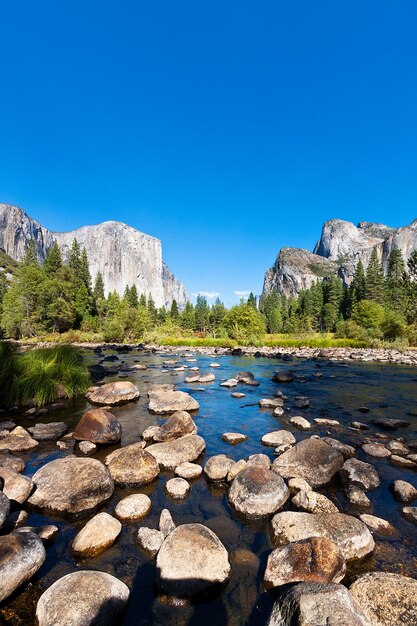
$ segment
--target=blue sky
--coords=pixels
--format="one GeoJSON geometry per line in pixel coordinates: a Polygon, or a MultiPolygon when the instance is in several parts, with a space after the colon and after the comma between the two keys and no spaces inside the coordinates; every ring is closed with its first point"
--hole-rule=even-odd
{"type": "Polygon", "coordinates": [[[191,292],[216,292],[228,304],[239,301],[234,292],[261,291],[264,272],[274,261],[280,246],[314,247],[323,221],[332,217],[403,225],[417,218],[417,5],[415,1],[256,0],[252,1],[204,0],[141,0],[95,1],[19,0],[1,3],[2,51],[0,62],[0,201],[17,204],[52,230],[65,230],[110,219],[120,220],[162,239],[165,261],[191,292]]]}

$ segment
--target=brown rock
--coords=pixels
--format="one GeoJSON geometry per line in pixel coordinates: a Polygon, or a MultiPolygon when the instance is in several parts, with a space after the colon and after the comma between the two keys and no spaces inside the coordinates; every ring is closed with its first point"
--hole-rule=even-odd
{"type": "Polygon", "coordinates": [[[122,433],[121,425],[118,419],[110,412],[101,408],[92,409],[84,413],[77,425],[73,434],[74,439],[81,441],[89,441],[96,444],[105,444],[116,443],[120,441],[122,433]]]}
{"type": "Polygon", "coordinates": [[[114,451],[105,458],[105,462],[113,479],[117,485],[122,486],[139,487],[147,484],[156,479],[159,474],[159,466],[154,456],[142,448],[142,443],[137,443],[126,446],[114,451]]]}
{"type": "Polygon", "coordinates": [[[108,383],[101,386],[91,387],[87,390],[86,395],[87,400],[92,404],[97,405],[104,405],[115,406],[120,405],[137,400],[140,396],[139,390],[131,381],[118,381],[116,382],[108,383]]]}

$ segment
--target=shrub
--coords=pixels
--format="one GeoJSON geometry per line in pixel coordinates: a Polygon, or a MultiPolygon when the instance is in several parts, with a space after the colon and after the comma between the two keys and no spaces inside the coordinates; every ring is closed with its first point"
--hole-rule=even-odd
{"type": "Polygon", "coordinates": [[[230,338],[234,339],[240,344],[246,344],[256,342],[264,337],[266,330],[266,322],[264,317],[258,310],[247,304],[242,303],[231,308],[226,314],[224,319],[224,323],[230,338]]]}
{"type": "Polygon", "coordinates": [[[362,300],[355,305],[352,314],[353,321],[363,328],[379,328],[383,321],[385,314],[385,308],[380,304],[370,300],[362,300]]]}
{"type": "Polygon", "coordinates": [[[385,339],[395,339],[404,337],[406,333],[406,326],[405,321],[402,315],[395,311],[391,310],[386,310],[384,318],[381,324],[381,329],[385,339]]]}
{"type": "Polygon", "coordinates": [[[124,329],[122,324],[116,320],[109,320],[105,325],[103,331],[103,337],[105,342],[110,343],[121,343],[124,338],[124,329]]]}

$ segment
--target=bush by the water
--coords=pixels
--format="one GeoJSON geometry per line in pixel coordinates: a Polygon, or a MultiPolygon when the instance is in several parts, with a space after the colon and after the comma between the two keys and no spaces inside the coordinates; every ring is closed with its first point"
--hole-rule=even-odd
{"type": "Polygon", "coordinates": [[[74,347],[69,345],[60,345],[51,347],[31,349],[21,355],[17,351],[15,345],[5,342],[0,342],[0,361],[2,365],[0,375],[0,406],[7,407],[16,404],[26,405],[33,403],[37,406],[49,404],[61,398],[73,398],[85,392],[90,382],[89,374],[82,357],[74,347]]]}

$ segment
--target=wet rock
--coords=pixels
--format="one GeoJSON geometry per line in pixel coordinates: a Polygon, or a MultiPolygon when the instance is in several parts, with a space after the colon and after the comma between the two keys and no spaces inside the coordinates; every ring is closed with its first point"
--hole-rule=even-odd
{"type": "Polygon", "coordinates": [[[8,450],[11,452],[15,452],[31,450],[37,447],[40,444],[23,428],[18,425],[15,429],[8,433],[0,436],[0,450],[8,450]]]}
{"type": "Polygon", "coordinates": [[[185,479],[178,477],[170,479],[166,482],[165,488],[169,496],[175,499],[181,499],[185,498],[188,494],[190,490],[190,485],[185,479]]]}
{"type": "Polygon", "coordinates": [[[366,508],[370,507],[371,503],[365,492],[359,487],[353,484],[347,486],[346,490],[346,494],[349,502],[355,506],[366,508]]]}
{"type": "Polygon", "coordinates": [[[416,524],[417,524],[417,507],[403,507],[402,512],[404,516],[407,520],[416,524]]]}
{"type": "Polygon", "coordinates": [[[236,511],[247,517],[260,517],[272,514],[279,510],[285,503],[289,496],[289,492],[282,478],[276,473],[261,465],[247,465],[247,467],[241,471],[232,483],[228,493],[229,502],[236,511]]]}
{"type": "Polygon", "coordinates": [[[176,526],[168,509],[162,509],[160,516],[159,525],[159,529],[162,533],[165,539],[176,527],[176,526]]]}
{"type": "Polygon", "coordinates": [[[204,474],[208,480],[213,481],[221,481],[226,480],[229,471],[235,462],[224,454],[220,454],[209,458],[204,467],[204,474]]]}
{"type": "Polygon", "coordinates": [[[381,458],[385,458],[391,456],[391,452],[382,444],[374,443],[367,443],[362,445],[362,448],[365,453],[373,457],[381,458]]]}
{"type": "Polygon", "coordinates": [[[386,444],[386,447],[392,454],[400,456],[406,456],[410,452],[409,448],[402,443],[393,439],[386,444]]]}
{"type": "Polygon", "coordinates": [[[259,402],[259,406],[262,408],[271,408],[282,407],[283,405],[283,399],[281,398],[277,398],[269,399],[271,398],[267,398],[265,399],[261,399],[259,402]]]}
{"type": "Polygon", "coordinates": [[[322,440],[323,441],[340,452],[345,459],[352,458],[355,454],[355,447],[343,443],[331,437],[323,437],[322,440]]]}
{"type": "Polygon", "coordinates": [[[230,395],[234,398],[238,398],[238,399],[246,397],[246,394],[245,394],[241,392],[234,392],[230,395]]]}
{"type": "Polygon", "coordinates": [[[275,460],[272,465],[273,470],[285,478],[304,478],[313,487],[319,487],[328,483],[334,475],[343,465],[344,459],[340,452],[318,438],[309,438],[298,443],[275,460]]]}
{"type": "Polygon", "coordinates": [[[247,462],[245,460],[241,459],[239,461],[235,462],[233,466],[230,469],[227,475],[226,479],[228,483],[231,483],[242,470],[247,466],[247,462]]]}
{"type": "Polygon", "coordinates": [[[118,519],[123,522],[127,522],[137,521],[144,518],[149,512],[151,508],[151,500],[146,494],[132,494],[119,501],[115,509],[115,514],[118,519]]]}
{"type": "Polygon", "coordinates": [[[385,430],[394,430],[405,427],[407,427],[411,424],[408,421],[399,419],[385,418],[376,418],[372,420],[375,425],[385,430]]]}
{"type": "Polygon", "coordinates": [[[39,626],[91,626],[95,625],[106,626],[111,626],[119,622],[129,598],[129,589],[123,582],[107,573],[96,571],[77,571],[61,578],[45,591],[39,599],[36,610],[36,615],[39,626]]]}
{"type": "Polygon", "coordinates": [[[284,413],[284,408],[279,406],[274,409],[273,414],[275,417],[279,417],[283,415],[284,413]]]}
{"type": "Polygon", "coordinates": [[[72,448],[73,447],[73,443],[72,443],[65,441],[60,440],[56,442],[56,444],[59,450],[68,450],[72,448]]]}
{"type": "Polygon", "coordinates": [[[262,444],[272,447],[276,447],[287,444],[292,445],[296,443],[296,440],[294,436],[290,431],[284,430],[279,430],[268,433],[263,436],[261,440],[262,444]]]}
{"type": "Polygon", "coordinates": [[[259,453],[261,454],[256,454],[248,456],[247,464],[248,466],[259,465],[260,465],[266,468],[266,469],[270,469],[271,465],[271,462],[268,456],[265,454],[259,453]]]}
{"type": "Polygon", "coordinates": [[[0,431],[7,430],[7,431],[11,431],[16,427],[16,423],[10,420],[6,420],[8,421],[4,421],[0,422],[0,431]]]}
{"type": "Polygon", "coordinates": [[[49,423],[38,423],[33,427],[29,427],[28,431],[32,436],[32,437],[38,441],[56,440],[63,436],[67,432],[68,428],[66,424],[62,422],[53,422],[49,423]]]}
{"type": "Polygon", "coordinates": [[[184,381],[187,383],[191,383],[198,382],[200,377],[199,373],[195,373],[197,374],[188,375],[190,376],[185,377],[184,381]]]}
{"type": "Polygon", "coordinates": [[[158,477],[159,473],[159,466],[157,461],[153,455],[148,451],[152,446],[148,449],[144,450],[140,442],[126,446],[114,451],[105,458],[105,462],[113,479],[118,486],[122,486],[139,487],[150,483],[158,477]]]}
{"type": "Polygon", "coordinates": [[[210,367],[215,368],[219,368],[220,366],[220,364],[216,362],[214,362],[210,364],[210,367]]]}
{"type": "Polygon", "coordinates": [[[220,383],[220,386],[229,388],[233,388],[237,386],[238,382],[237,379],[233,378],[231,378],[227,380],[220,383]]]}
{"type": "Polygon", "coordinates": [[[291,501],[299,510],[311,513],[338,513],[339,511],[332,501],[325,496],[310,489],[306,491],[301,490],[293,497],[291,501]]]}
{"type": "Polygon", "coordinates": [[[32,577],[40,568],[44,562],[46,556],[45,549],[41,540],[38,536],[31,532],[21,533],[15,531],[5,536],[0,536],[0,602],[7,598],[21,585],[32,577]]]}
{"type": "Polygon", "coordinates": [[[301,478],[293,478],[288,481],[288,487],[291,495],[293,496],[297,494],[298,492],[303,491],[305,492],[312,491],[312,488],[307,481],[301,478]]]}
{"type": "Polygon", "coordinates": [[[366,424],[361,422],[355,421],[354,421],[350,423],[351,428],[352,428],[356,430],[369,430],[369,426],[366,424]]]}
{"type": "Polygon", "coordinates": [[[109,411],[101,408],[92,409],[84,413],[77,425],[73,433],[74,439],[81,441],[89,441],[96,444],[107,444],[116,443],[121,440],[122,432],[122,428],[118,419],[109,411]]]}
{"type": "Polygon", "coordinates": [[[231,570],[227,551],[217,536],[208,528],[200,524],[186,524],[176,528],[165,540],[158,554],[156,564],[157,571],[156,576],[157,583],[161,590],[171,596],[198,599],[218,590],[229,578],[231,570]]]}
{"type": "Polygon", "coordinates": [[[417,580],[412,578],[393,573],[379,572],[365,573],[357,579],[350,587],[350,593],[361,608],[373,626],[415,626],[417,622],[417,580]]]}
{"type": "Polygon", "coordinates": [[[390,461],[392,465],[406,469],[417,470],[417,463],[410,459],[411,458],[406,458],[392,454],[390,458],[390,461]]]}
{"type": "Polygon", "coordinates": [[[379,486],[380,482],[378,474],[374,467],[370,464],[353,458],[346,461],[340,471],[341,479],[347,484],[353,484],[365,490],[375,489],[379,486]]]}
{"type": "Polygon", "coordinates": [[[174,441],[154,444],[148,447],[147,450],[157,461],[161,468],[169,470],[173,470],[180,465],[186,462],[191,462],[197,459],[201,453],[205,450],[205,442],[203,438],[197,435],[188,435],[174,441]]]}
{"type": "Polygon", "coordinates": [[[77,451],[79,452],[83,455],[85,456],[89,456],[95,453],[97,449],[96,445],[90,441],[82,441],[78,444],[77,451]]]}
{"type": "Polygon", "coordinates": [[[287,511],[275,514],[271,522],[271,531],[272,545],[276,547],[313,537],[324,537],[331,540],[339,546],[346,560],[359,559],[372,552],[375,546],[371,533],[365,524],[354,517],[340,513],[324,513],[316,514],[287,511]]]}
{"type": "Polygon", "coordinates": [[[391,535],[395,533],[395,529],[393,525],[386,520],[372,515],[366,514],[359,515],[359,519],[367,525],[371,532],[376,533],[382,535],[391,535]]]}
{"type": "Polygon", "coordinates": [[[146,527],[142,527],[138,529],[136,536],[136,541],[141,548],[152,557],[156,556],[160,549],[164,540],[164,535],[159,530],[153,529],[146,527]]]}
{"type": "Polygon", "coordinates": [[[310,422],[308,420],[301,416],[296,416],[289,419],[289,423],[293,425],[295,427],[300,430],[305,431],[311,430],[312,426],[310,422]]]}
{"type": "Polygon", "coordinates": [[[148,408],[151,413],[161,415],[174,413],[178,411],[194,412],[199,410],[199,403],[191,396],[188,393],[180,391],[153,391],[149,393],[149,404],[148,408]]]}
{"type": "Polygon", "coordinates": [[[110,498],[114,489],[114,483],[107,469],[99,460],[70,456],[47,463],[34,474],[33,479],[36,489],[28,501],[31,505],[40,510],[63,515],[76,516],[85,515],[94,510],[97,506],[110,498]]]}
{"type": "Polygon", "coordinates": [[[23,504],[29,497],[35,485],[31,479],[18,473],[11,469],[3,467],[0,467],[0,479],[4,479],[3,491],[10,501],[20,504],[23,504]]]}
{"type": "Polygon", "coordinates": [[[343,585],[334,583],[327,584],[321,583],[311,583],[305,582],[292,587],[287,593],[279,598],[275,603],[270,617],[267,626],[376,626],[370,622],[348,591],[343,585]]]}
{"type": "Polygon", "coordinates": [[[338,546],[328,539],[321,537],[314,537],[309,539],[278,548],[272,551],[268,558],[264,579],[264,585],[266,589],[275,588],[289,583],[300,582],[318,582],[322,583],[341,582],[346,572],[346,565],[345,560],[338,546]]]}
{"type": "Polygon", "coordinates": [[[293,382],[295,378],[294,374],[290,371],[278,371],[274,373],[273,378],[272,377],[273,382],[282,383],[288,383],[293,382]]]}
{"type": "Polygon", "coordinates": [[[340,426],[340,422],[336,420],[332,419],[324,418],[315,418],[314,421],[317,425],[323,426],[327,426],[331,428],[340,426]]]}
{"type": "Polygon", "coordinates": [[[22,526],[17,529],[16,532],[30,532],[35,534],[46,544],[54,542],[58,535],[59,531],[58,527],[54,525],[47,525],[38,527],[28,526],[22,526]]]}
{"type": "Polygon", "coordinates": [[[198,380],[199,383],[206,383],[213,382],[215,379],[215,375],[211,373],[207,373],[205,374],[200,376],[198,380]]]}
{"type": "Polygon", "coordinates": [[[229,432],[222,434],[222,440],[231,445],[236,445],[248,439],[249,438],[245,435],[241,433],[229,432]]]}
{"type": "Polygon", "coordinates": [[[98,555],[110,547],[114,543],[121,531],[122,527],[120,522],[105,511],[94,516],[82,529],[76,536],[73,541],[71,547],[73,553],[79,557],[90,557],[98,555]]]}
{"type": "Polygon", "coordinates": [[[186,411],[177,411],[168,418],[166,422],[155,431],[152,438],[154,442],[159,442],[172,441],[186,435],[190,435],[197,434],[197,428],[190,414],[186,411]]]}
{"type": "Polygon", "coordinates": [[[201,466],[197,464],[193,463],[186,462],[176,467],[175,472],[176,475],[187,480],[192,480],[200,478],[202,474],[203,470],[201,466]]]}
{"type": "Polygon", "coordinates": [[[139,389],[131,382],[127,381],[118,381],[116,382],[108,383],[101,386],[89,388],[86,393],[86,397],[89,402],[94,405],[104,405],[115,406],[124,404],[139,399],[140,395],[139,389]]]}
{"type": "Polygon", "coordinates": [[[9,514],[10,510],[10,501],[8,497],[1,491],[0,492],[0,529],[3,526],[9,514]]]}
{"type": "Polygon", "coordinates": [[[175,391],[175,385],[173,384],[161,383],[153,383],[149,385],[148,392],[148,396],[149,396],[153,393],[163,393],[168,392],[175,391]]]}
{"type": "Polygon", "coordinates": [[[25,467],[25,462],[21,458],[16,456],[12,454],[7,450],[0,452],[0,468],[5,467],[13,470],[20,473],[24,471],[25,467]]]}
{"type": "Polygon", "coordinates": [[[399,501],[404,502],[410,502],[417,499],[417,490],[414,486],[407,482],[402,480],[395,480],[392,487],[395,496],[399,501]]]}

